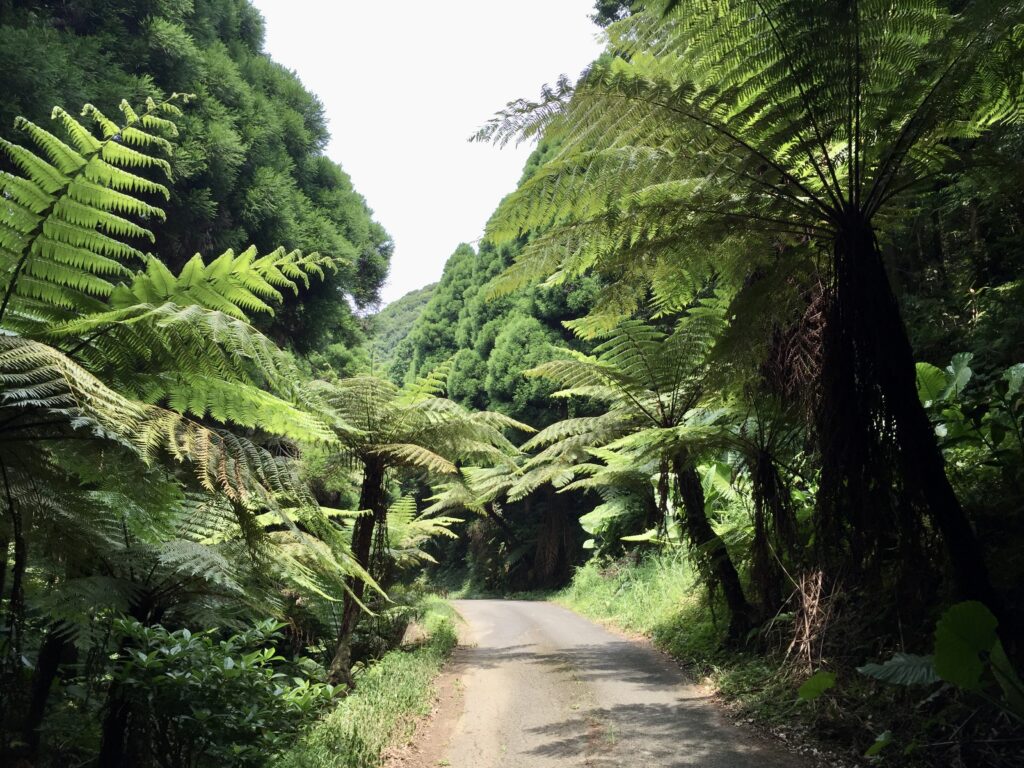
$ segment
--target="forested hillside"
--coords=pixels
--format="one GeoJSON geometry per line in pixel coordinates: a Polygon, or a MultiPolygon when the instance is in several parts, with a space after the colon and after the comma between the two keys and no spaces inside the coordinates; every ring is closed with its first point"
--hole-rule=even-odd
{"type": "MultiPolygon", "coordinates": [[[[1024,4],[1012,2],[758,0],[598,2],[593,13],[607,49],[580,77],[555,79],[535,100],[495,93],[503,108],[473,137],[482,143],[537,142],[520,180],[490,217],[482,240],[456,245],[440,279],[370,316],[391,257],[391,242],[341,168],[323,154],[328,133],[318,99],[262,52],[263,19],[246,0],[0,2],[0,538],[0,764],[25,766],[374,768],[410,738],[457,635],[443,595],[532,594],[651,639],[728,699],[733,710],[832,764],[1017,767],[1024,742],[1024,258],[1024,4]]],[[[509,691],[476,691],[487,727],[459,731],[492,746],[494,765],[641,751],[617,739],[616,716],[667,733],[651,766],[749,758],[709,705],[646,669],[632,641],[600,634],[601,642],[548,648],[519,617],[462,665],[490,671],[518,662],[551,700],[508,703],[509,691]]],[[[550,604],[531,614],[555,622],[550,604]]]]}
{"type": "MultiPolygon", "coordinates": [[[[0,6],[0,66],[5,72],[0,126],[10,127],[18,115],[34,121],[47,119],[54,105],[92,104],[111,114],[123,98],[133,103],[178,92],[195,96],[178,122],[181,136],[172,155],[166,221],[154,225],[162,260],[176,271],[197,252],[217,252],[255,245],[263,252],[281,245],[331,256],[336,267],[301,297],[279,311],[270,328],[273,335],[302,352],[320,351],[330,356],[332,343],[351,348],[363,339],[344,296],[360,307],[373,304],[386,274],[392,246],[388,236],[342,169],[322,154],[329,137],[321,105],[295,75],[263,54],[263,19],[247,0],[170,0],[166,2],[108,2],[104,0],[61,2],[6,0],[0,6]]],[[[347,354],[332,361],[345,368],[347,354]]]]}
{"type": "Polygon", "coordinates": [[[380,372],[386,372],[390,370],[397,345],[407,337],[413,324],[419,316],[423,308],[430,300],[434,294],[437,284],[433,283],[408,293],[384,307],[381,311],[373,315],[372,323],[371,346],[373,358],[372,362],[374,369],[380,372]]]}

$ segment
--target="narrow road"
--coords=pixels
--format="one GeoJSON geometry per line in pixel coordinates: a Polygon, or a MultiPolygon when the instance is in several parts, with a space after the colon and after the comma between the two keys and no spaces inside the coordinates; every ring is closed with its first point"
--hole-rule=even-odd
{"type": "Polygon", "coordinates": [[[454,670],[462,690],[463,713],[450,724],[439,764],[459,768],[544,768],[552,766],[667,768],[699,766],[707,768],[787,768],[804,765],[799,757],[769,746],[726,720],[702,690],[688,682],[673,661],[643,644],[621,638],[570,611],[550,603],[495,600],[456,600],[455,605],[468,624],[474,645],[457,650],[454,670]]]}

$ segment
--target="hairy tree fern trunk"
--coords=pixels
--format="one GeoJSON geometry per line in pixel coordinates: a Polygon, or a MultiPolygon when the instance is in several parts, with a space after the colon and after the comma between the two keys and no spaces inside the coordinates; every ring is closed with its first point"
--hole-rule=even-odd
{"type": "Polygon", "coordinates": [[[22,635],[24,616],[24,577],[27,565],[28,553],[22,511],[13,499],[5,463],[0,462],[5,490],[6,508],[11,521],[11,530],[13,542],[13,559],[11,569],[11,586],[7,609],[7,630],[9,658],[14,670],[20,665],[22,635]]]}
{"type": "Polygon", "coordinates": [[[693,547],[700,550],[699,557],[705,560],[711,573],[721,588],[726,601],[730,616],[728,635],[731,641],[740,640],[752,626],[753,610],[745,596],[739,575],[724,542],[711,526],[706,514],[703,488],[696,470],[678,456],[672,461],[678,493],[684,510],[687,533],[693,547]]]}
{"type": "Polygon", "coordinates": [[[97,765],[106,768],[126,768],[130,764],[127,755],[126,741],[129,725],[131,706],[119,684],[112,684],[107,699],[105,712],[101,728],[101,746],[98,758],[97,765]]]}
{"type": "Polygon", "coordinates": [[[6,579],[8,562],[7,561],[10,542],[6,537],[0,539],[0,603],[2,600],[6,584],[6,579]]]}
{"type": "MultiPolygon", "coordinates": [[[[369,571],[374,537],[374,530],[378,522],[384,523],[386,512],[384,492],[384,467],[374,462],[368,462],[365,467],[359,505],[361,510],[370,510],[371,514],[359,517],[354,524],[352,548],[354,557],[365,570],[369,571]]],[[[348,583],[351,593],[346,593],[343,602],[342,615],[336,649],[329,671],[329,680],[335,684],[343,682],[351,688],[354,684],[351,673],[352,657],[352,638],[362,613],[360,605],[365,589],[365,584],[360,578],[351,577],[348,583]]]]}
{"type": "Polygon", "coordinates": [[[541,505],[541,524],[539,529],[534,553],[532,587],[537,588],[553,588],[561,586],[566,582],[569,574],[569,526],[568,513],[564,505],[553,498],[554,493],[544,488],[541,505]]]}
{"type": "Polygon", "coordinates": [[[28,552],[22,511],[14,500],[5,463],[0,459],[0,471],[4,485],[5,506],[11,522],[11,533],[13,544],[13,559],[11,565],[11,584],[7,607],[6,626],[6,646],[0,660],[0,685],[5,690],[0,699],[0,722],[4,722],[21,704],[25,692],[20,676],[24,622],[24,578],[27,566],[28,552]]]}
{"type": "Polygon", "coordinates": [[[784,553],[791,558],[798,552],[798,532],[789,489],[783,481],[769,453],[762,449],[754,455],[751,466],[752,492],[754,507],[754,539],[752,549],[752,576],[764,614],[774,611],[781,605],[783,573],[778,559],[784,553]],[[772,538],[775,544],[773,553],[772,538]]]}
{"type": "Polygon", "coordinates": [[[39,729],[44,718],[51,688],[62,663],[72,662],[76,654],[76,648],[69,640],[66,633],[60,632],[58,627],[52,625],[45,637],[38,652],[28,705],[22,727],[22,738],[26,745],[29,758],[34,759],[38,750],[40,739],[39,729]]]}
{"type": "Polygon", "coordinates": [[[484,505],[484,509],[486,518],[494,523],[502,532],[507,543],[515,547],[519,542],[519,538],[512,526],[501,516],[495,508],[494,502],[489,502],[484,505]]]}
{"type": "Polygon", "coordinates": [[[947,477],[943,457],[930,422],[917,394],[915,359],[872,227],[855,211],[845,221],[835,243],[833,289],[827,310],[822,367],[822,397],[817,421],[822,457],[820,497],[821,543],[834,548],[847,541],[856,564],[873,569],[884,556],[906,556],[907,550],[916,548],[921,531],[920,516],[923,511],[941,535],[947,549],[957,590],[964,598],[981,600],[1000,615],[1000,604],[990,582],[981,547],[947,477]]]}

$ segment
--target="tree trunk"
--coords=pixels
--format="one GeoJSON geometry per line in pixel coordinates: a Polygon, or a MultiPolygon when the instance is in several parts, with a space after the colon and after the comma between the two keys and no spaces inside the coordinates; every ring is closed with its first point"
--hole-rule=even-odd
{"type": "Polygon", "coordinates": [[[492,522],[502,531],[505,536],[506,542],[512,545],[518,544],[518,538],[513,528],[496,510],[493,502],[489,502],[484,505],[485,517],[492,522]]]}
{"type": "Polygon", "coordinates": [[[835,242],[834,286],[827,313],[822,370],[822,395],[818,423],[822,460],[820,511],[825,522],[825,541],[835,543],[839,529],[847,528],[854,557],[868,563],[890,550],[906,558],[905,548],[915,546],[919,538],[918,515],[923,510],[942,537],[948,553],[957,590],[963,598],[980,600],[1001,616],[1001,604],[991,584],[978,539],[946,476],[944,459],[932,426],[917,393],[915,357],[871,227],[854,211],[835,242]]]}
{"type": "Polygon", "coordinates": [[[685,514],[687,533],[693,547],[700,550],[724,595],[730,615],[728,634],[729,640],[740,641],[752,626],[753,610],[745,596],[738,572],[724,542],[711,526],[706,514],[703,488],[696,470],[681,458],[677,457],[672,461],[678,492],[685,514]]]}
{"type": "MultiPolygon", "coordinates": [[[[133,706],[139,706],[131,701],[124,684],[114,678],[108,687],[104,715],[101,727],[101,742],[97,765],[103,768],[129,768],[134,764],[129,747],[133,713],[138,717],[138,712],[133,711],[133,706]]],[[[146,625],[159,623],[166,609],[154,602],[152,594],[142,595],[131,607],[128,614],[135,620],[146,625]]],[[[126,641],[121,641],[118,650],[118,655],[123,654],[127,647],[126,641]]]]}
{"type": "Polygon", "coordinates": [[[22,728],[22,737],[27,747],[28,758],[34,760],[39,746],[40,736],[39,729],[44,719],[50,691],[61,664],[74,656],[75,648],[65,635],[58,632],[56,627],[51,627],[39,649],[31,689],[29,701],[22,728]]]}
{"type": "Polygon", "coordinates": [[[9,539],[3,538],[0,541],[0,602],[2,602],[4,591],[6,584],[7,564],[8,552],[10,544],[9,539]]]}
{"type": "MultiPolygon", "coordinates": [[[[386,510],[384,494],[384,467],[376,462],[366,462],[360,497],[360,510],[370,510],[371,514],[359,517],[354,524],[352,547],[354,557],[361,567],[369,572],[374,530],[378,522],[385,523],[386,510]]],[[[351,689],[354,683],[351,673],[351,640],[362,614],[362,609],[359,604],[365,591],[365,583],[361,578],[351,577],[347,580],[350,592],[344,596],[341,620],[336,650],[329,671],[328,678],[333,684],[344,683],[351,689]]]]}
{"type": "Polygon", "coordinates": [[[798,557],[799,549],[797,524],[790,496],[790,490],[780,475],[772,456],[763,448],[759,448],[748,460],[750,469],[754,515],[754,535],[751,573],[763,615],[774,613],[783,604],[783,571],[779,561],[785,554],[791,562],[798,557]]]}
{"type": "Polygon", "coordinates": [[[6,492],[6,508],[11,521],[13,545],[13,558],[11,570],[11,586],[8,605],[7,625],[10,659],[15,669],[20,664],[24,610],[24,575],[26,570],[28,555],[23,516],[18,504],[13,500],[5,464],[0,460],[0,465],[6,492]]]}

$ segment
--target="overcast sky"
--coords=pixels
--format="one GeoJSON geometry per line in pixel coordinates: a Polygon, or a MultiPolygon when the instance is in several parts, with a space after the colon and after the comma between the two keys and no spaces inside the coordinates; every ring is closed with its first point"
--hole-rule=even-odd
{"type": "Polygon", "coordinates": [[[445,261],[459,243],[479,239],[487,219],[502,197],[513,189],[533,145],[501,148],[466,141],[497,109],[516,97],[537,97],[541,87],[564,73],[574,77],[600,53],[599,30],[589,19],[594,0],[442,0],[434,2],[361,0],[253,0],[266,19],[266,50],[275,60],[296,71],[305,85],[323,101],[333,139],[327,153],[344,167],[396,244],[390,275],[382,293],[385,303],[439,278],[445,261]]]}

